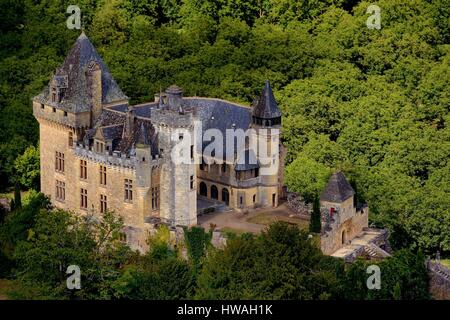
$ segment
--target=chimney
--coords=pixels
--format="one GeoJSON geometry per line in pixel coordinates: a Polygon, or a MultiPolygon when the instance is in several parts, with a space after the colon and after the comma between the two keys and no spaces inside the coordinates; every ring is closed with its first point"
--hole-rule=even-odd
{"type": "Polygon", "coordinates": [[[126,115],[125,128],[124,127],[125,131],[124,130],[125,136],[126,136],[130,137],[133,133],[134,124],[135,120],[135,112],[134,107],[129,105],[127,111],[126,115]]]}
{"type": "Polygon", "coordinates": [[[102,71],[99,64],[95,61],[91,61],[88,66],[87,74],[88,88],[90,89],[90,93],[92,105],[92,124],[96,121],[100,115],[102,111],[102,71]]]}
{"type": "Polygon", "coordinates": [[[182,104],[183,90],[179,87],[175,85],[173,85],[166,89],[167,99],[167,103],[170,109],[178,112],[182,104]]]}

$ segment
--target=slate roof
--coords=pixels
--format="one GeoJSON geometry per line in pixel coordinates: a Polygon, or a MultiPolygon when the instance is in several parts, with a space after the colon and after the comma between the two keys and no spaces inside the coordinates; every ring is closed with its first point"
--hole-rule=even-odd
{"type": "Polygon", "coordinates": [[[248,149],[241,152],[237,159],[237,163],[235,167],[235,171],[242,171],[254,169],[259,168],[259,162],[257,159],[253,149],[248,149]]]}
{"type": "Polygon", "coordinates": [[[150,121],[141,119],[135,118],[132,134],[128,136],[129,135],[123,135],[121,140],[118,146],[118,150],[123,153],[127,154],[132,153],[137,144],[145,144],[151,146],[151,154],[154,155],[158,154],[158,140],[156,132],[153,126],[150,121]]]}
{"type": "Polygon", "coordinates": [[[281,113],[275,100],[272,89],[268,80],[266,80],[265,85],[260,97],[255,104],[253,108],[253,116],[263,119],[271,119],[281,117],[281,113]]]}
{"type": "Polygon", "coordinates": [[[87,80],[86,73],[88,67],[97,64],[102,72],[102,102],[105,104],[129,99],[121,90],[113,78],[108,69],[90,41],[83,32],[78,38],[70,51],[61,67],[56,72],[50,83],[61,84],[65,82],[64,77],[66,76],[68,81],[66,90],[61,103],[53,103],[50,99],[50,90],[48,86],[37,96],[34,99],[39,102],[51,105],[73,113],[90,111],[92,105],[89,85],[87,80]]]}
{"type": "Polygon", "coordinates": [[[346,179],[343,173],[339,171],[335,173],[331,176],[327,185],[321,195],[319,200],[338,203],[343,202],[355,194],[355,192],[350,184],[346,179]]]}

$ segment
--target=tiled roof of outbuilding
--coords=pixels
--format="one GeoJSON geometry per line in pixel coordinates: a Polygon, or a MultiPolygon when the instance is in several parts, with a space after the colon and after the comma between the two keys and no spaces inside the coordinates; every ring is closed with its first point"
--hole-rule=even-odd
{"type": "Polygon", "coordinates": [[[339,171],[335,173],[331,176],[327,185],[321,195],[319,200],[325,201],[339,203],[344,201],[355,194],[354,190],[350,184],[346,179],[343,173],[339,171]]]}

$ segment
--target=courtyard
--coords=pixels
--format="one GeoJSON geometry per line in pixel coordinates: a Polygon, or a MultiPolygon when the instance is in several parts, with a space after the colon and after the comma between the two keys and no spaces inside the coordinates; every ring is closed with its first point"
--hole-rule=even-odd
{"type": "Polygon", "coordinates": [[[269,225],[274,222],[281,221],[296,225],[303,229],[307,229],[309,225],[309,220],[300,217],[287,207],[286,203],[282,203],[277,208],[259,208],[251,210],[247,212],[240,212],[232,210],[226,210],[219,212],[215,212],[204,214],[198,216],[198,224],[207,230],[209,230],[212,225],[224,233],[230,233],[239,234],[247,232],[257,234],[264,230],[269,225]]]}

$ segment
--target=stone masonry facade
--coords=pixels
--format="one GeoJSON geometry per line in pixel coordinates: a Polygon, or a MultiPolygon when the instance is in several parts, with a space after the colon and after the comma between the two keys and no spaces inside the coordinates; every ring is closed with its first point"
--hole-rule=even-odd
{"type": "Polygon", "coordinates": [[[37,96],[33,98],[33,113],[40,127],[41,191],[50,197],[54,206],[84,215],[91,214],[99,216],[106,211],[113,211],[124,218],[124,238],[132,248],[145,251],[148,233],[158,224],[165,224],[175,227],[188,227],[197,225],[197,197],[205,197],[218,201],[236,210],[244,210],[260,206],[278,206],[278,199],[282,196],[284,151],[280,143],[281,114],[273,96],[268,80],[260,97],[251,108],[219,99],[195,97],[184,97],[181,87],[173,86],[155,95],[155,101],[133,106],[129,105],[128,98],[121,90],[87,37],[82,32],[61,67],[57,69],[46,88],[37,96]],[[226,129],[245,130],[252,129],[255,141],[263,139],[270,148],[280,147],[281,152],[275,156],[270,156],[246,146],[242,150],[238,150],[232,159],[224,159],[224,163],[202,157],[206,144],[197,138],[196,122],[201,122],[200,137],[207,129],[216,129],[225,134],[226,129]],[[191,162],[178,164],[173,159],[175,145],[181,141],[189,146],[191,162]],[[268,174],[262,174],[263,164],[268,162],[275,165],[276,170],[268,174]]]}

